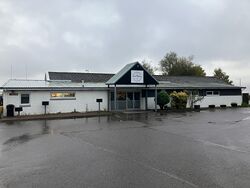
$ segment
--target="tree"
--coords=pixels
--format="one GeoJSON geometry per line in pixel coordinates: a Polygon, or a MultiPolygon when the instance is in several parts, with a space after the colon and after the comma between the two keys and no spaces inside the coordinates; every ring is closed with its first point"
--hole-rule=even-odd
{"type": "Polygon", "coordinates": [[[152,75],[154,75],[154,72],[155,68],[148,62],[145,61],[147,60],[143,60],[142,62],[142,66],[152,75]]]}
{"type": "Polygon", "coordinates": [[[193,56],[185,57],[178,57],[178,55],[174,52],[169,52],[171,53],[167,53],[164,58],[160,61],[160,68],[162,72],[163,75],[176,76],[206,76],[206,74],[203,68],[199,65],[193,63],[193,56]]]}
{"type": "Polygon", "coordinates": [[[170,98],[167,92],[163,90],[159,92],[157,96],[157,105],[159,105],[161,110],[163,110],[165,105],[166,105],[170,102],[170,98]]]}
{"type": "Polygon", "coordinates": [[[222,80],[227,83],[231,85],[233,84],[233,81],[230,80],[228,75],[224,72],[223,72],[221,68],[216,68],[218,69],[214,69],[214,77],[218,78],[218,79],[222,80]]]}
{"type": "Polygon", "coordinates": [[[196,102],[202,101],[204,98],[204,96],[200,96],[199,91],[200,90],[190,90],[185,92],[188,94],[188,99],[190,106],[191,109],[193,109],[196,102]]]}

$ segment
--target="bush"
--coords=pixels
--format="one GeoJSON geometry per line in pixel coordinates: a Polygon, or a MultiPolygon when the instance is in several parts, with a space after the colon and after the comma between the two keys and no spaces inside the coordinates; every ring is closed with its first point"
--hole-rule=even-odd
{"type": "Polygon", "coordinates": [[[224,105],[220,105],[221,108],[226,108],[228,106],[224,105]]]}
{"type": "Polygon", "coordinates": [[[250,105],[246,103],[243,102],[241,106],[242,107],[250,107],[250,105]]]}
{"type": "Polygon", "coordinates": [[[172,100],[171,101],[171,107],[177,109],[185,109],[187,104],[188,94],[185,92],[177,92],[175,91],[170,94],[172,100]]]}
{"type": "Polygon", "coordinates": [[[209,105],[209,108],[213,108],[211,109],[215,108],[215,105],[209,105]]]}
{"type": "Polygon", "coordinates": [[[157,96],[157,103],[160,107],[161,110],[163,110],[165,105],[166,105],[170,102],[170,98],[167,92],[165,91],[160,91],[157,96]]]}
{"type": "Polygon", "coordinates": [[[197,110],[201,109],[200,108],[200,105],[194,105],[194,109],[197,110]]]}
{"type": "Polygon", "coordinates": [[[237,107],[239,105],[236,103],[231,103],[231,107],[237,107]]]}

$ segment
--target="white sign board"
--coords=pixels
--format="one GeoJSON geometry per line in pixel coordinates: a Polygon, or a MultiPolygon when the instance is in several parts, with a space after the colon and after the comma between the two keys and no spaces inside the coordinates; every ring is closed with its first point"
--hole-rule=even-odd
{"type": "Polygon", "coordinates": [[[139,70],[131,70],[131,83],[144,83],[144,76],[143,71],[139,70]]]}

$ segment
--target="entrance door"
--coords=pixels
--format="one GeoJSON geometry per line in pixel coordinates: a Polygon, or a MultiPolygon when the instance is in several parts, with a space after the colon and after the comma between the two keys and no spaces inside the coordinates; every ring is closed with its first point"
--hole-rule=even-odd
{"type": "Polygon", "coordinates": [[[125,110],[126,108],[126,92],[122,91],[118,91],[117,94],[117,110],[125,110]]]}
{"type": "Polygon", "coordinates": [[[140,92],[134,92],[134,107],[135,109],[139,109],[140,107],[140,92]]]}
{"type": "Polygon", "coordinates": [[[140,107],[140,92],[127,92],[127,109],[139,109],[140,107]]]}
{"type": "Polygon", "coordinates": [[[133,92],[127,92],[127,108],[129,109],[133,109],[134,107],[133,102],[133,97],[134,99],[133,94],[133,92]]]}
{"type": "MultiPolygon", "coordinates": [[[[117,94],[117,99],[116,104],[117,110],[127,110],[125,109],[131,110],[136,109],[140,109],[140,92],[136,92],[130,91],[131,92],[122,91],[118,91],[117,94]]],[[[114,109],[114,94],[112,91],[111,96],[111,109],[114,109]]]]}

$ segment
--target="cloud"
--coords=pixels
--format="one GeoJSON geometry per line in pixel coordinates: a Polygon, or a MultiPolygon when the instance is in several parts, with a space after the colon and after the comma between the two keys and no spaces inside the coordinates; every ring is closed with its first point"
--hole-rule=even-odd
{"type": "Polygon", "coordinates": [[[235,80],[241,78],[248,85],[247,80],[250,80],[246,70],[249,69],[250,29],[250,2],[246,0],[239,1],[227,0],[190,0],[180,1],[160,0],[150,1],[140,0],[136,1],[102,0],[55,0],[48,3],[41,0],[28,0],[24,1],[14,0],[0,0],[0,71],[0,85],[10,77],[10,67],[13,66],[14,77],[20,78],[25,76],[25,66],[27,66],[29,78],[43,78],[44,73],[48,71],[83,71],[87,69],[94,72],[116,72],[125,64],[135,60],[150,59],[155,66],[167,52],[174,51],[183,56],[194,55],[196,63],[201,64],[210,75],[215,67],[221,67],[235,80]]]}

